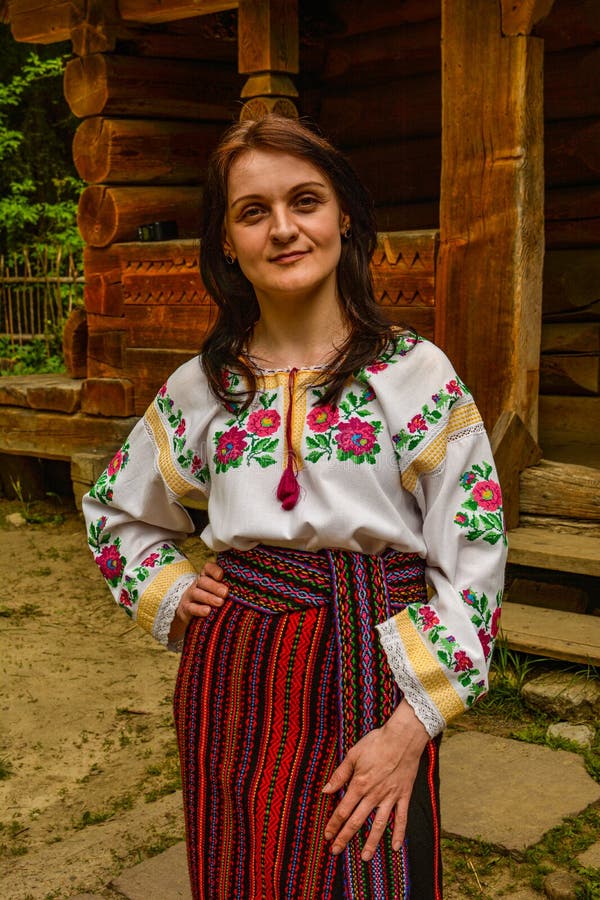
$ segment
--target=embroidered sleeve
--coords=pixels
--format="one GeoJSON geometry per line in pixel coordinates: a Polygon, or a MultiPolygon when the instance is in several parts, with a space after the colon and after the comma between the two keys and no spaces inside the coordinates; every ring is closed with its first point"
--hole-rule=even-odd
{"type": "Polygon", "coordinates": [[[487,692],[489,663],[498,629],[506,553],[501,494],[488,441],[479,413],[466,387],[456,378],[450,380],[393,436],[399,454],[402,485],[414,495],[423,517],[423,537],[426,547],[426,575],[433,594],[427,603],[411,604],[379,627],[379,635],[397,682],[432,737],[487,692]]]}
{"type": "Polygon", "coordinates": [[[185,418],[165,386],[83,501],[89,545],[95,560],[116,601],[132,619],[166,646],[171,622],[181,595],[194,576],[194,566],[178,548],[178,543],[194,531],[193,521],[179,501],[185,496],[207,492],[208,470],[189,440],[185,418]]]}

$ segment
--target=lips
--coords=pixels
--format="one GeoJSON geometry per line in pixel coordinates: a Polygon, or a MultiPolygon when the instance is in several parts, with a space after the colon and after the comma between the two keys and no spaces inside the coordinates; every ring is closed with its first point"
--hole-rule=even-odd
{"type": "Polygon", "coordinates": [[[308,255],[309,251],[294,251],[292,252],[283,253],[271,258],[270,262],[281,263],[291,263],[304,257],[308,255]]]}

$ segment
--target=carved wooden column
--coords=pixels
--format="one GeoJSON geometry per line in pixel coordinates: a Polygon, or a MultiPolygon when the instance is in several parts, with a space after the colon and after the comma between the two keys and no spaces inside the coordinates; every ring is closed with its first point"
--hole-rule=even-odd
{"type": "Polygon", "coordinates": [[[245,101],[240,115],[241,120],[248,118],[257,119],[271,112],[290,117],[297,117],[298,113],[294,101],[298,93],[289,75],[298,73],[299,37],[297,0],[240,0],[238,12],[238,45],[239,73],[250,75],[241,93],[241,98],[245,101]]]}

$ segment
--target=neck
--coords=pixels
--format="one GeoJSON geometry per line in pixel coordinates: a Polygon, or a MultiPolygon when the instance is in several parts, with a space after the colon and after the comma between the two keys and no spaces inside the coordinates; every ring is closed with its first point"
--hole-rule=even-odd
{"type": "Polygon", "coordinates": [[[281,366],[297,368],[326,364],[347,338],[348,327],[338,300],[336,296],[330,303],[305,298],[296,302],[289,298],[283,303],[272,303],[264,298],[259,298],[261,316],[255,327],[249,347],[250,354],[265,368],[275,368],[281,366]]]}

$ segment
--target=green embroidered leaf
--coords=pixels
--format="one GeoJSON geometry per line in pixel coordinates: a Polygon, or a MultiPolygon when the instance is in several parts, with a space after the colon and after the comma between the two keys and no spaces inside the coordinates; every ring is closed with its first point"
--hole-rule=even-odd
{"type": "Polygon", "coordinates": [[[305,459],[310,462],[315,463],[319,461],[323,456],[327,455],[327,450],[313,450],[305,456],[305,459]]]}
{"type": "Polygon", "coordinates": [[[474,511],[478,510],[478,504],[474,499],[470,498],[464,502],[461,506],[461,508],[468,509],[474,511]]]}
{"type": "Polygon", "coordinates": [[[256,461],[263,469],[276,463],[276,461],[273,457],[267,456],[259,456],[255,457],[256,461]]]}
{"type": "Polygon", "coordinates": [[[491,545],[495,545],[499,541],[502,536],[501,534],[492,532],[488,532],[483,535],[483,540],[491,545]]]}

